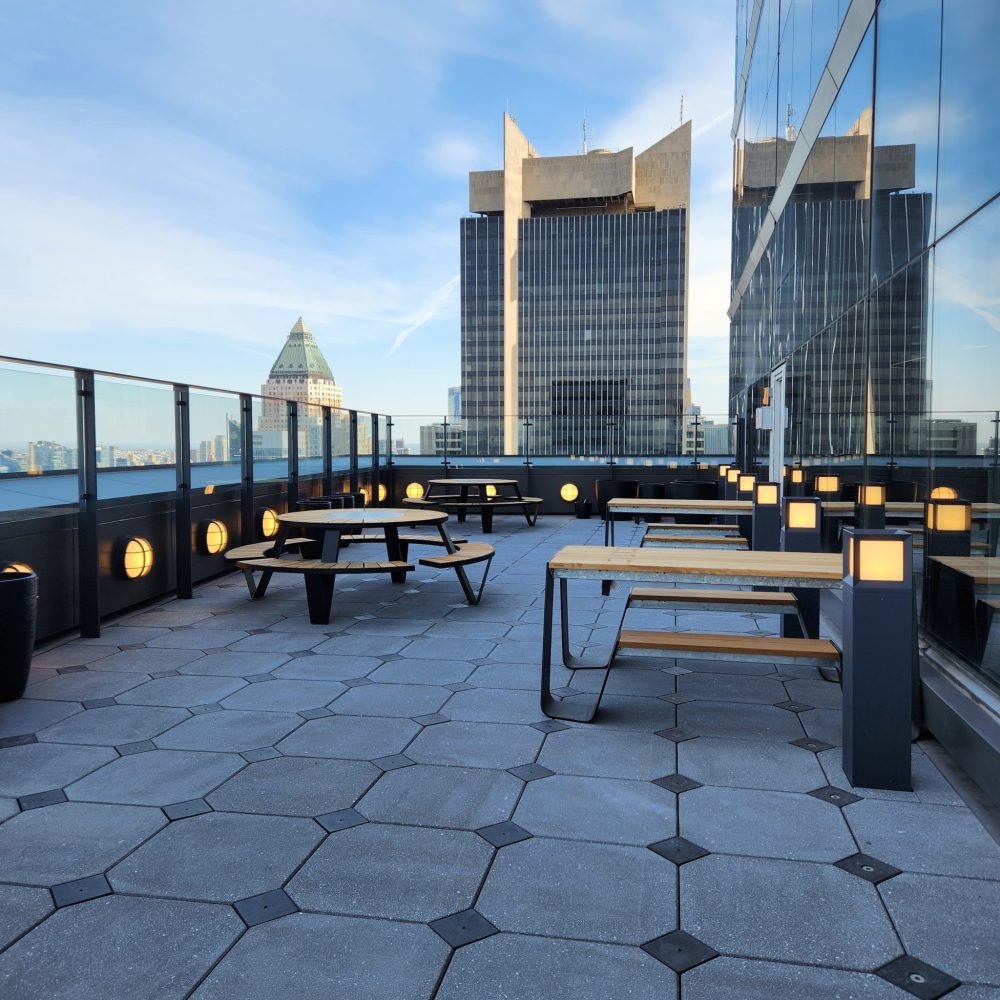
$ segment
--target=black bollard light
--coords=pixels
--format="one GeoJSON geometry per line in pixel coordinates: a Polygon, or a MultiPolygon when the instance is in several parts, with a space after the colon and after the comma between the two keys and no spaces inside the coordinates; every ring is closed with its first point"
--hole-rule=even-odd
{"type": "Polygon", "coordinates": [[[781,543],[781,510],[778,483],[759,482],[754,484],[753,493],[752,532],[751,548],[756,551],[779,551],[781,543]]]}
{"type": "Polygon", "coordinates": [[[859,485],[855,506],[855,527],[867,529],[885,529],[885,513],[886,489],[884,485],[859,485]]]}
{"type": "MultiPolygon", "coordinates": [[[[784,505],[784,517],[781,535],[781,550],[791,552],[820,552],[822,548],[822,514],[821,501],[816,497],[786,498],[784,505]]],[[[797,598],[799,617],[781,616],[782,636],[790,638],[819,638],[820,591],[816,588],[793,588],[789,590],[797,598]]]]}
{"type": "MultiPolygon", "coordinates": [[[[737,477],[736,500],[753,502],[754,486],[757,477],[752,473],[746,473],[740,472],[737,477]]],[[[748,544],[752,544],[752,515],[741,515],[737,516],[737,524],[741,535],[747,540],[748,544]]]]}
{"type": "Polygon", "coordinates": [[[843,632],[843,770],[853,786],[911,791],[911,737],[914,659],[916,646],[912,570],[912,536],[905,531],[844,529],[843,632]]]}

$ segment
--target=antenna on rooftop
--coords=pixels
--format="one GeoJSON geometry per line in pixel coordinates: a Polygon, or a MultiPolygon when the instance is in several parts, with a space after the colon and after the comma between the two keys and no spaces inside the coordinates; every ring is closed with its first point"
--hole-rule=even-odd
{"type": "Polygon", "coordinates": [[[680,98],[679,121],[679,125],[683,125],[684,121],[684,96],[682,91],[680,98]]]}
{"type": "Polygon", "coordinates": [[[581,153],[585,155],[588,151],[588,124],[585,115],[582,121],[582,138],[581,153]]]}
{"type": "Polygon", "coordinates": [[[786,106],[786,114],[785,137],[787,141],[794,141],[797,136],[797,128],[792,124],[792,120],[795,110],[791,103],[789,94],[789,100],[786,106]]]}

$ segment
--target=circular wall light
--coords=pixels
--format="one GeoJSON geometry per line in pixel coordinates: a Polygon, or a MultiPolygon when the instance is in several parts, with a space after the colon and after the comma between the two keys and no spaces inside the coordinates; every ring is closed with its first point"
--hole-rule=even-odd
{"type": "Polygon", "coordinates": [[[560,495],[563,500],[569,503],[575,502],[579,495],[579,490],[575,483],[565,483],[560,490],[560,495]]]}
{"type": "Polygon", "coordinates": [[[485,488],[485,493],[488,498],[495,498],[497,495],[497,489],[493,484],[488,484],[485,488]]]}
{"type": "Polygon", "coordinates": [[[378,489],[378,500],[380,503],[385,501],[388,495],[388,491],[387,487],[383,484],[379,484],[378,489]]]}
{"type": "Polygon", "coordinates": [[[228,529],[223,521],[215,519],[203,521],[199,526],[199,546],[204,554],[215,555],[224,551],[228,543],[228,529]]]}
{"type": "Polygon", "coordinates": [[[27,564],[19,562],[0,562],[0,573],[9,574],[19,573],[28,574],[34,572],[31,566],[27,564]]]}
{"type": "Polygon", "coordinates": [[[361,487],[358,492],[361,494],[364,500],[364,506],[367,507],[371,501],[371,492],[369,487],[361,487]]]}
{"type": "Polygon", "coordinates": [[[955,488],[947,486],[939,486],[931,490],[930,499],[959,499],[958,491],[955,488]]]}
{"type": "Polygon", "coordinates": [[[405,492],[406,497],[412,499],[421,499],[424,494],[424,488],[420,482],[412,482],[407,485],[405,492]]]}
{"type": "Polygon", "coordinates": [[[118,564],[124,577],[131,580],[138,579],[148,576],[152,569],[154,560],[153,548],[148,539],[141,537],[131,537],[120,543],[120,557],[118,564]]]}
{"type": "Polygon", "coordinates": [[[259,519],[259,529],[264,538],[271,538],[275,536],[278,530],[279,524],[276,512],[270,508],[265,508],[260,512],[259,519]]]}

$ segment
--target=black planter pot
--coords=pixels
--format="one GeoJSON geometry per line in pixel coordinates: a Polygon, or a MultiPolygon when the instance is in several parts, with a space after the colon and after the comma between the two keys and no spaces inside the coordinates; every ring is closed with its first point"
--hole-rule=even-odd
{"type": "Polygon", "coordinates": [[[0,661],[0,702],[11,701],[22,697],[27,684],[35,640],[37,608],[37,578],[34,573],[16,572],[0,572],[0,661]]]}
{"type": "Polygon", "coordinates": [[[592,502],[588,499],[578,499],[574,505],[575,517],[578,519],[589,519],[592,515],[592,502]]]}
{"type": "MultiPolygon", "coordinates": [[[[621,498],[626,499],[635,499],[638,494],[639,482],[635,480],[602,479],[596,482],[595,487],[599,513],[602,519],[606,519],[606,508],[608,500],[621,498]]],[[[632,514],[617,514],[616,520],[632,518],[632,514]]]]}
{"type": "MultiPolygon", "coordinates": [[[[718,500],[718,486],[715,481],[707,480],[674,480],[669,483],[669,490],[671,499],[684,500],[718,500]]],[[[712,522],[713,518],[711,515],[683,514],[683,522],[694,524],[703,524],[712,522]]]]}

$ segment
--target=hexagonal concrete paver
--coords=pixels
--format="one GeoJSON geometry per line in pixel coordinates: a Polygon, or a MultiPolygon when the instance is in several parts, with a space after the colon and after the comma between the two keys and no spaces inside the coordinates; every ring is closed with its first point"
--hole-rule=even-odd
{"type": "Polygon", "coordinates": [[[114,697],[150,679],[147,675],[136,673],[98,672],[89,671],[56,675],[31,686],[29,692],[31,699],[48,699],[77,702],[114,697]]]}
{"type": "Polygon", "coordinates": [[[125,705],[114,705],[93,709],[77,714],[38,733],[38,740],[47,742],[112,746],[150,739],[163,733],[190,717],[188,712],[181,708],[148,707],[125,705]]]}
{"type": "Polygon", "coordinates": [[[231,902],[279,887],[324,836],[322,829],[311,820],[211,812],[172,823],[113,869],[108,876],[113,889],[122,892],[231,902]]]}
{"type": "Polygon", "coordinates": [[[449,718],[463,721],[531,724],[544,718],[539,705],[537,692],[512,689],[476,689],[457,692],[449,699],[445,713],[449,718]]]}
{"type": "Polygon", "coordinates": [[[362,1000],[424,1000],[430,996],[451,949],[430,927],[396,922],[298,913],[251,928],[193,995],[196,1000],[225,1000],[245,996],[277,997],[286,995],[292,982],[296,1000],[329,1000],[334,996],[362,1000]]]}
{"type": "Polygon", "coordinates": [[[286,755],[371,760],[401,752],[421,729],[420,725],[407,719],[348,716],[336,716],[308,721],[276,746],[286,755]]]}
{"type": "Polygon", "coordinates": [[[18,797],[65,786],[116,758],[116,752],[110,748],[40,743],[24,745],[0,749],[0,795],[18,797]]]}
{"type": "Polygon", "coordinates": [[[492,848],[475,833],[369,823],[339,832],[327,839],[290,882],[287,891],[302,909],[405,920],[429,921],[470,907],[492,856],[492,848]]]}
{"type": "Polygon", "coordinates": [[[372,656],[342,656],[317,654],[293,659],[274,670],[273,675],[277,678],[329,681],[347,680],[367,675],[381,665],[382,660],[372,656]]]}
{"type": "Polygon", "coordinates": [[[51,896],[46,890],[12,885],[0,885],[0,949],[2,949],[52,911],[54,907],[51,896]]]}
{"type": "Polygon", "coordinates": [[[449,690],[436,686],[408,684],[375,683],[352,688],[337,700],[336,712],[356,715],[390,717],[410,717],[437,712],[452,694],[449,690]]]}
{"type": "Polygon", "coordinates": [[[654,778],[673,773],[675,768],[675,744],[651,734],[606,730],[595,727],[579,727],[552,733],[547,737],[538,762],[559,773],[648,781],[654,778]]]}
{"type": "Polygon", "coordinates": [[[780,961],[833,965],[867,972],[898,956],[903,950],[873,885],[829,864],[710,855],[681,867],[681,923],[684,929],[720,952],[780,961]]]}
{"type": "Polygon", "coordinates": [[[383,683],[442,685],[465,682],[476,669],[474,664],[461,660],[439,661],[419,659],[405,659],[401,658],[385,664],[371,673],[371,679],[383,683]]]}
{"type": "Polygon", "coordinates": [[[246,681],[241,678],[187,675],[156,678],[121,695],[118,700],[121,704],[187,707],[202,704],[217,702],[246,686],[246,681]]]}
{"type": "Polygon", "coordinates": [[[369,819],[418,825],[474,829],[509,819],[522,786],[520,780],[504,771],[424,765],[418,765],[387,772],[355,807],[369,819]]]}
{"type": "Polygon", "coordinates": [[[808,966],[720,957],[685,973],[683,979],[684,1000],[719,1000],[730,997],[745,1000],[842,1000],[849,997],[867,1000],[905,1000],[906,995],[895,986],[872,974],[854,973],[808,966]]]}
{"type": "Polygon", "coordinates": [[[64,802],[46,807],[22,812],[0,825],[0,857],[4,858],[4,878],[21,883],[50,886],[103,871],[161,828],[167,821],[160,810],[133,806],[64,802]]]}
{"type": "Polygon", "coordinates": [[[233,652],[227,651],[203,656],[196,660],[178,668],[181,674],[240,677],[247,677],[269,672],[287,662],[290,658],[288,654],[268,652],[233,652]]]}
{"type": "Polygon", "coordinates": [[[786,743],[761,740],[741,740],[713,737],[703,737],[677,744],[678,771],[707,785],[806,792],[828,784],[816,755],[786,743]]]}
{"type": "Polygon", "coordinates": [[[637,945],[676,928],[676,867],[645,848],[552,840],[537,837],[502,849],[498,854],[475,907],[498,928],[523,933],[637,945]]]}
{"type": "Polygon", "coordinates": [[[514,822],[540,836],[642,845],[674,836],[676,827],[675,795],[652,783],[580,776],[554,775],[528,784],[513,816],[514,822]]]}
{"type": "Polygon", "coordinates": [[[677,726],[694,735],[783,741],[801,738],[804,734],[802,727],[794,714],[770,705],[713,701],[697,701],[680,705],[677,709],[677,726]]]}
{"type": "Polygon", "coordinates": [[[864,799],[844,808],[844,816],[856,836],[861,851],[905,871],[985,878],[1000,880],[1000,847],[969,809],[926,803],[864,799]]]}
{"type": "Polygon", "coordinates": [[[880,885],[879,890],[905,946],[907,952],[961,980],[1000,986],[1000,939],[997,934],[997,920],[1000,913],[1000,882],[904,873],[880,885]],[[950,919],[942,919],[943,914],[951,915],[950,919]]]}
{"type": "Polygon", "coordinates": [[[505,769],[533,761],[544,735],[528,726],[451,721],[426,728],[413,742],[407,750],[407,755],[419,763],[466,766],[505,769]]]}
{"type": "Polygon", "coordinates": [[[480,639],[453,637],[454,638],[415,639],[400,652],[403,657],[429,659],[438,661],[452,659],[469,661],[486,658],[497,643],[488,639],[480,639]]]}
{"type": "Polygon", "coordinates": [[[839,810],[816,798],[805,794],[775,791],[731,788],[703,787],[684,793],[680,819],[680,835],[713,852],[808,861],[833,862],[856,852],[854,840],[839,810]]]}
{"type": "Polygon", "coordinates": [[[677,978],[671,970],[636,947],[501,933],[461,948],[455,954],[435,1000],[463,1000],[482,995],[487,988],[506,1000],[608,1000],[613,997],[617,1000],[674,1000],[677,996],[677,978]]]}
{"type": "Polygon", "coordinates": [[[275,679],[248,686],[223,700],[222,705],[228,709],[241,709],[263,711],[298,712],[325,707],[348,689],[344,685],[331,681],[312,681],[285,679],[275,679]]]}
{"type": "Polygon", "coordinates": [[[216,810],[290,816],[316,816],[352,806],[382,773],[377,767],[367,762],[284,756],[251,764],[209,796],[208,801],[216,810]]]}
{"type": "Polygon", "coordinates": [[[148,648],[128,649],[113,653],[91,664],[91,670],[106,671],[119,671],[150,674],[154,672],[175,669],[202,657],[201,648],[192,649],[148,648]]]}
{"type": "Polygon", "coordinates": [[[35,733],[81,711],[82,707],[79,703],[45,700],[36,700],[25,697],[18,700],[0,704],[0,739],[35,733]]]}
{"type": "Polygon", "coordinates": [[[66,796],[72,800],[155,806],[162,806],[204,796],[246,765],[244,759],[236,754],[174,750],[153,750],[148,752],[132,754],[114,760],[66,788],[66,796]]]}
{"type": "Polygon", "coordinates": [[[84,997],[105,1000],[158,1000],[185,995],[244,929],[241,921],[231,908],[212,904],[122,897],[113,895],[61,909],[0,956],[0,995],[12,998],[44,998],[48,1000],[77,1000],[84,997]]]}
{"type": "Polygon", "coordinates": [[[240,711],[228,709],[196,716],[188,719],[154,741],[158,747],[165,749],[180,749],[228,752],[242,752],[274,745],[303,722],[300,717],[289,713],[240,711]]]}

